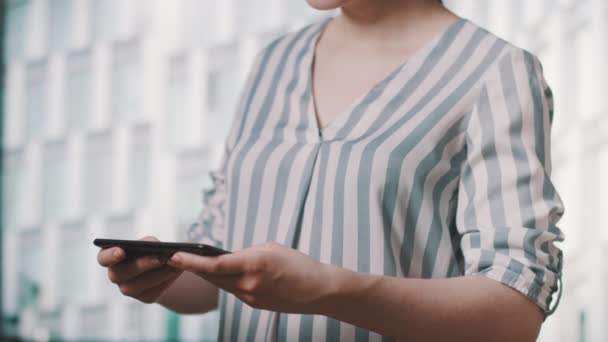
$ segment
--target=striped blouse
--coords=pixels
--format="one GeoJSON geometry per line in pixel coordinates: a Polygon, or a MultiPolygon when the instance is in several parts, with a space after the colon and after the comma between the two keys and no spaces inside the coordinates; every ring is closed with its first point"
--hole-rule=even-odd
{"type": "MultiPolygon", "coordinates": [[[[319,130],[312,101],[311,71],[316,41],[331,16],[273,40],[258,53],[248,76],[225,144],[221,165],[209,173],[214,185],[203,192],[203,208],[188,232],[190,240],[210,243],[234,251],[270,240],[295,248],[323,262],[360,272],[398,277],[435,278],[480,275],[496,280],[522,293],[545,310],[545,319],[556,308],[549,305],[561,279],[563,252],[554,243],[565,239],[556,223],[564,212],[564,205],[551,180],[550,133],[553,115],[552,94],[537,56],[504,40],[464,18],[459,18],[348,106],[327,126],[319,130]]],[[[253,309],[228,292],[220,291],[219,341],[379,341],[385,339],[377,333],[321,315],[289,314],[253,309]]]]}

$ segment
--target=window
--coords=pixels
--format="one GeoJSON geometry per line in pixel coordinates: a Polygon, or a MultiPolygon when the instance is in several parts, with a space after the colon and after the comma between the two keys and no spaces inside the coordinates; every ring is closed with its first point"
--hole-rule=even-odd
{"type": "Polygon", "coordinates": [[[182,20],[177,21],[178,28],[182,30],[182,37],[184,37],[186,44],[197,46],[215,41],[218,38],[217,33],[219,26],[218,2],[206,0],[182,0],[181,5],[181,16],[182,20]]]}
{"type": "Polygon", "coordinates": [[[581,26],[576,28],[573,44],[567,44],[576,53],[575,64],[571,66],[575,73],[575,77],[576,99],[576,110],[582,118],[589,118],[594,115],[598,115],[597,111],[603,104],[603,91],[597,87],[601,85],[601,77],[597,77],[597,67],[594,66],[595,63],[604,63],[597,51],[597,42],[592,30],[593,28],[588,22],[580,18],[581,26]]]}
{"type": "Polygon", "coordinates": [[[587,336],[586,329],[586,311],[582,309],[579,313],[579,317],[578,321],[579,325],[579,342],[585,342],[587,341],[586,334],[587,336]]]}
{"type": "Polygon", "coordinates": [[[55,141],[47,143],[44,147],[42,186],[42,213],[44,221],[53,221],[64,218],[67,212],[66,207],[67,200],[66,195],[68,193],[67,171],[66,145],[64,141],[55,141]]]}
{"type": "Polygon", "coordinates": [[[134,237],[134,223],[135,225],[134,216],[131,212],[126,214],[116,215],[109,216],[106,220],[106,235],[111,238],[116,239],[136,239],[140,237],[134,237]]]}
{"type": "Polygon", "coordinates": [[[100,211],[107,211],[111,208],[112,182],[112,136],[109,132],[91,134],[87,146],[87,150],[85,170],[85,190],[86,206],[90,213],[96,213],[100,211]]]}
{"type": "Polygon", "coordinates": [[[254,33],[258,33],[269,30],[276,21],[274,15],[275,14],[274,10],[277,5],[273,4],[271,0],[260,0],[256,1],[244,0],[236,0],[234,7],[236,11],[236,18],[235,25],[237,25],[237,30],[241,33],[245,33],[249,34],[254,33]]]}
{"type": "Polygon", "coordinates": [[[210,65],[207,75],[207,107],[210,117],[202,121],[207,123],[208,127],[213,127],[213,130],[204,130],[207,134],[211,134],[209,141],[221,141],[226,133],[230,122],[236,108],[241,89],[241,77],[236,47],[232,46],[227,46],[220,49],[216,49],[211,52],[210,65]]]}
{"type": "Polygon", "coordinates": [[[115,31],[115,17],[116,13],[113,13],[112,9],[117,8],[116,0],[91,0],[90,7],[89,6],[90,11],[91,35],[91,41],[104,41],[112,39],[115,31]]]}
{"type": "Polygon", "coordinates": [[[25,59],[25,53],[27,37],[28,19],[29,10],[30,6],[30,2],[26,0],[9,0],[7,3],[5,16],[6,20],[5,33],[5,59],[8,63],[19,60],[25,59]]]}
{"type": "Polygon", "coordinates": [[[201,339],[206,340],[211,340],[217,338],[218,334],[219,323],[219,311],[215,310],[217,311],[210,312],[203,315],[202,320],[202,334],[201,339]]]}
{"type": "Polygon", "coordinates": [[[48,32],[49,36],[49,46],[50,50],[65,50],[68,46],[70,41],[72,10],[72,0],[49,0],[48,4],[49,22],[48,20],[49,28],[48,32]]]}
{"type": "Polygon", "coordinates": [[[62,312],[59,308],[55,308],[52,310],[45,310],[40,312],[40,322],[39,324],[47,329],[48,335],[50,340],[58,340],[62,339],[61,330],[62,317],[61,316],[62,312]]]}
{"type": "Polygon", "coordinates": [[[132,197],[134,206],[139,207],[145,204],[149,191],[148,192],[149,186],[151,154],[151,144],[150,127],[147,125],[140,125],[134,127],[132,139],[131,156],[129,160],[131,164],[130,171],[130,184],[131,186],[130,193],[132,197]]]}
{"type": "Polygon", "coordinates": [[[19,288],[20,292],[19,297],[20,307],[23,307],[38,300],[42,281],[45,277],[44,267],[40,267],[43,262],[43,254],[44,248],[42,242],[42,237],[40,228],[35,228],[20,232],[19,239],[19,283],[19,288]]]}
{"type": "Polygon", "coordinates": [[[510,28],[511,32],[516,32],[522,29],[520,25],[521,21],[525,16],[525,10],[526,6],[523,0],[513,0],[508,3],[509,9],[509,15],[510,19],[508,21],[508,25],[510,28]]]}
{"type": "Polygon", "coordinates": [[[213,113],[225,117],[225,115],[231,115],[234,108],[238,93],[239,92],[234,90],[239,87],[238,80],[238,68],[236,64],[228,63],[208,72],[208,109],[213,113]]]}
{"type": "Polygon", "coordinates": [[[493,25],[493,21],[489,19],[490,17],[491,8],[487,1],[476,1],[473,8],[471,8],[471,14],[476,20],[476,22],[484,27],[490,27],[493,25]]]}
{"type": "Polygon", "coordinates": [[[45,61],[32,64],[28,66],[26,78],[25,129],[25,138],[29,140],[41,138],[43,136],[46,125],[46,112],[48,107],[47,90],[47,65],[45,61]]]}
{"type": "Polygon", "coordinates": [[[88,256],[86,252],[85,241],[88,241],[84,223],[80,222],[65,224],[61,226],[58,267],[59,271],[57,276],[59,300],[61,304],[72,303],[80,303],[86,299],[87,295],[87,282],[88,277],[82,271],[86,270],[87,262],[84,262],[88,256]]]}
{"type": "Polygon", "coordinates": [[[172,57],[169,63],[168,69],[167,84],[166,121],[167,119],[167,139],[172,146],[181,146],[184,142],[188,128],[190,123],[188,117],[188,95],[187,60],[182,56],[172,57]]]}
{"type": "Polygon", "coordinates": [[[109,319],[108,310],[106,305],[88,305],[80,308],[80,338],[88,340],[103,340],[109,338],[108,333],[108,325],[109,319]]]}
{"type": "Polygon", "coordinates": [[[136,116],[139,108],[139,89],[141,85],[139,81],[141,76],[139,61],[139,47],[136,42],[131,41],[127,42],[122,42],[114,46],[112,61],[112,77],[110,95],[111,93],[111,105],[112,119],[117,122],[132,118],[136,116]]]}
{"type": "Polygon", "coordinates": [[[549,0],[539,0],[531,2],[527,2],[525,7],[525,11],[522,11],[522,15],[520,19],[523,21],[523,24],[532,26],[536,25],[542,21],[544,16],[556,7],[554,2],[549,0]]]}
{"type": "Polygon", "coordinates": [[[281,22],[289,25],[295,21],[298,22],[303,22],[308,21],[311,17],[316,11],[309,6],[305,1],[281,1],[282,9],[281,18],[281,22]]]}
{"type": "Polygon", "coordinates": [[[125,329],[124,328],[125,335],[121,336],[124,340],[131,341],[141,341],[145,340],[145,334],[147,318],[145,314],[145,304],[137,301],[132,301],[127,304],[127,311],[125,329]]]}
{"type": "Polygon", "coordinates": [[[90,53],[87,51],[71,55],[68,60],[67,73],[66,77],[67,91],[65,97],[65,124],[66,130],[72,132],[85,129],[90,122],[91,112],[91,97],[92,85],[91,76],[90,53]]]}
{"type": "Polygon", "coordinates": [[[186,227],[191,224],[196,217],[201,208],[203,199],[203,190],[211,186],[210,182],[207,165],[208,165],[209,154],[206,149],[194,149],[183,151],[178,155],[177,172],[177,192],[176,196],[177,200],[177,213],[179,236],[181,238],[185,236],[186,227]]]}
{"type": "Polygon", "coordinates": [[[23,212],[24,206],[23,199],[24,201],[24,160],[23,149],[11,151],[4,153],[4,166],[2,190],[3,189],[2,203],[4,211],[3,220],[3,227],[12,227],[16,226],[23,212]]]}
{"type": "MultiPolygon", "coordinates": [[[[208,312],[202,315],[176,315],[170,311],[167,320],[169,321],[167,325],[174,324],[182,328],[179,330],[179,334],[176,332],[173,336],[173,340],[177,340],[192,341],[196,340],[203,341],[212,341],[217,339],[219,324],[218,325],[219,318],[219,310],[213,310],[215,311],[208,312]]],[[[178,330],[175,327],[174,330],[178,330]]]]}

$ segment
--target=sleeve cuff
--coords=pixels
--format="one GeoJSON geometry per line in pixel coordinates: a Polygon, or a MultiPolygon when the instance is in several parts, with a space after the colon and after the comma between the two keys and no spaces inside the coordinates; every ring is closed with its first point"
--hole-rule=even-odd
{"type": "Polygon", "coordinates": [[[562,285],[561,272],[556,275],[556,281],[559,285],[555,292],[559,295],[550,309],[553,292],[549,287],[539,285],[538,283],[523,274],[514,271],[502,265],[493,265],[479,272],[472,273],[469,275],[478,275],[493,279],[514,289],[523,294],[540,307],[544,313],[543,322],[550,315],[554,313],[560,301],[562,292],[562,285]]]}

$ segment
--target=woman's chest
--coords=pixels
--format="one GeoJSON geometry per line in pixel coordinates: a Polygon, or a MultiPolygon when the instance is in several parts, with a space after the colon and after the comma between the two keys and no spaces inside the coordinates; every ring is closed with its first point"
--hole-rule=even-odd
{"type": "Polygon", "coordinates": [[[337,117],[342,113],[349,110],[354,103],[368,93],[379,83],[393,72],[404,61],[401,54],[374,53],[367,51],[353,53],[347,50],[335,49],[327,51],[320,46],[314,59],[314,64],[312,72],[312,80],[313,88],[312,93],[314,110],[318,124],[321,129],[325,128],[337,117]]]}
{"type": "Polygon", "coordinates": [[[237,143],[227,163],[227,228],[230,232],[227,246],[232,249],[245,247],[266,241],[274,241],[291,246],[302,228],[310,235],[313,228],[330,229],[336,225],[344,226],[342,230],[365,229],[365,225],[382,227],[382,222],[389,226],[401,227],[402,214],[412,201],[432,201],[432,194],[439,189],[450,194],[459,174],[463,153],[464,137],[457,119],[449,125],[447,121],[430,128],[418,124],[392,131],[389,126],[354,140],[320,140],[313,142],[300,142],[289,139],[269,138],[262,134],[255,139],[237,143]]]}
{"type": "MultiPolygon", "coordinates": [[[[310,134],[303,139],[298,138],[298,120],[286,120],[284,124],[272,126],[248,137],[239,139],[227,164],[228,187],[235,185],[242,194],[253,191],[266,193],[270,207],[277,194],[283,200],[285,196],[297,196],[313,186],[322,186],[331,189],[340,188],[368,188],[370,196],[398,189],[398,195],[406,195],[418,183],[437,179],[446,173],[458,171],[463,156],[465,123],[463,114],[455,112],[450,116],[443,114],[413,115],[407,119],[408,112],[378,120],[364,120],[351,125],[348,120],[331,125],[326,136],[310,134]]],[[[266,205],[265,201],[256,205],[266,205]]]]}

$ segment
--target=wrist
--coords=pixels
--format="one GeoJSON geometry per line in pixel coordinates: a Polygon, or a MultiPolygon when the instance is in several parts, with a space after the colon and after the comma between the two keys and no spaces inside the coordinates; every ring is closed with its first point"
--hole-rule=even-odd
{"type": "Polygon", "coordinates": [[[321,275],[321,293],[317,307],[317,313],[323,315],[331,317],[336,317],[345,306],[350,306],[366,295],[368,289],[372,287],[377,280],[377,276],[365,274],[328,264],[323,264],[321,275]]]}
{"type": "Polygon", "coordinates": [[[322,264],[319,279],[319,293],[317,302],[314,311],[318,314],[329,316],[332,310],[331,309],[339,304],[340,293],[344,292],[343,279],[345,270],[330,264],[322,264]]]}

